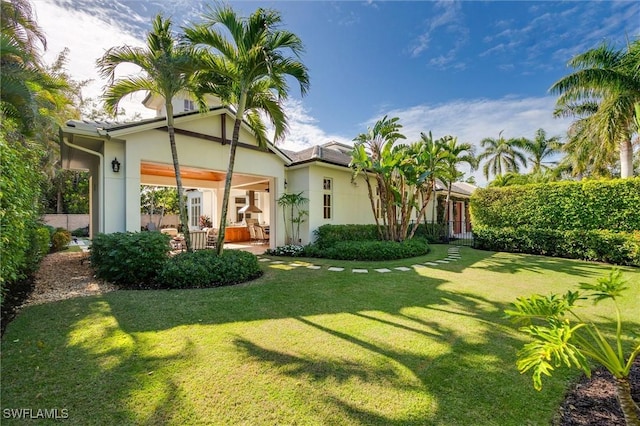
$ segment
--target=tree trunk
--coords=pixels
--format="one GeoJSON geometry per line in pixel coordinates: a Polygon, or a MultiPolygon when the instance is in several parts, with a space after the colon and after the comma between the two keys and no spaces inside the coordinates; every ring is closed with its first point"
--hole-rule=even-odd
{"type": "Polygon", "coordinates": [[[627,426],[640,426],[640,419],[637,407],[634,402],[631,395],[631,389],[629,381],[627,377],[623,378],[616,378],[616,383],[617,395],[625,420],[627,426]]]}
{"type": "Polygon", "coordinates": [[[628,140],[620,143],[620,154],[621,174],[621,178],[628,178],[633,177],[634,173],[633,166],[633,148],[630,140],[628,140]]]}
{"type": "Polygon", "coordinates": [[[180,165],[178,159],[177,148],[175,140],[175,134],[173,112],[173,107],[169,99],[165,104],[167,115],[167,126],[169,135],[172,158],[176,179],[178,195],[179,215],[185,240],[187,251],[191,251],[191,244],[186,207],[183,195],[183,188],[180,169],[180,165]]]}
{"type": "Polygon", "coordinates": [[[229,155],[229,159],[227,172],[225,180],[225,186],[223,198],[223,203],[219,226],[217,243],[216,248],[217,255],[222,255],[226,228],[226,221],[228,210],[233,172],[234,168],[237,145],[239,138],[240,128],[245,110],[247,94],[242,91],[237,110],[229,155]]]}

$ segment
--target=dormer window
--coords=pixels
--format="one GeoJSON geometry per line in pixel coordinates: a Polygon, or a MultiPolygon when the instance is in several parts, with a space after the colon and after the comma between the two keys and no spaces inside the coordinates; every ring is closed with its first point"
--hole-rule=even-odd
{"type": "Polygon", "coordinates": [[[193,111],[195,110],[195,106],[193,101],[192,100],[184,99],[184,111],[193,111]]]}

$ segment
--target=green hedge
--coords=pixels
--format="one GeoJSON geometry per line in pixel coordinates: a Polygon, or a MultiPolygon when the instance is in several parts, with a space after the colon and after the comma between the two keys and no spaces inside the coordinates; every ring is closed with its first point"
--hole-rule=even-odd
{"type": "MultiPolygon", "coordinates": [[[[350,224],[348,225],[323,225],[314,231],[315,237],[314,245],[324,248],[333,246],[336,242],[351,241],[376,241],[380,239],[376,225],[362,225],[350,224]]],[[[413,237],[423,238],[432,243],[441,242],[445,234],[446,225],[438,224],[420,224],[413,237]]]]}
{"type": "Polygon", "coordinates": [[[339,242],[348,241],[372,241],[379,240],[378,230],[376,225],[358,225],[351,224],[347,225],[325,225],[321,226],[314,231],[315,237],[314,244],[321,248],[331,247],[332,246],[339,242]]]}
{"type": "Polygon", "coordinates": [[[427,241],[421,238],[414,238],[403,242],[387,241],[340,241],[335,243],[329,247],[322,247],[318,245],[310,245],[305,247],[304,252],[304,256],[333,259],[346,260],[376,261],[402,259],[424,255],[428,253],[430,249],[427,241]]]}
{"type": "Polygon", "coordinates": [[[562,230],[577,229],[586,230],[603,229],[632,232],[640,229],[640,178],[604,180],[592,180],[576,182],[558,182],[498,188],[481,188],[475,191],[470,200],[470,210],[474,227],[484,227],[493,228],[529,226],[541,229],[555,229],[562,230]]]}
{"type": "Polygon", "coordinates": [[[495,251],[517,252],[604,262],[623,265],[640,266],[640,231],[629,232],[604,230],[561,230],[537,228],[525,226],[516,228],[512,227],[497,228],[479,227],[474,227],[475,242],[476,248],[495,251]]]}
{"type": "Polygon", "coordinates": [[[169,259],[164,265],[157,278],[157,285],[162,288],[198,288],[222,286],[245,282],[263,275],[257,257],[251,253],[237,250],[225,250],[220,257],[212,250],[202,250],[194,252],[184,252],[169,259]]]}
{"type": "Polygon", "coordinates": [[[90,250],[91,263],[98,277],[115,284],[130,288],[141,288],[150,287],[154,285],[159,272],[163,267],[168,258],[168,253],[170,249],[169,240],[169,235],[158,232],[123,233],[99,234],[94,236],[90,250]]]}

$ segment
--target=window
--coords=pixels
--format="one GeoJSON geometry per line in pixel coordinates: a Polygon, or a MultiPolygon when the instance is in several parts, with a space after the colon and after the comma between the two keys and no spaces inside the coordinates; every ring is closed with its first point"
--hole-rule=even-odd
{"type": "Polygon", "coordinates": [[[324,219],[332,219],[332,178],[323,178],[323,215],[324,219]]]}
{"type": "Polygon", "coordinates": [[[191,100],[185,99],[184,102],[184,111],[193,111],[195,110],[195,106],[193,101],[191,100]]]}

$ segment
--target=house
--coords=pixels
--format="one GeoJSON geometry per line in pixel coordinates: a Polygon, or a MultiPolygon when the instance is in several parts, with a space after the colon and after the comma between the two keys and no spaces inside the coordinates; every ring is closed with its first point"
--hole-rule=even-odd
{"type": "MultiPolygon", "coordinates": [[[[308,200],[308,216],[302,225],[299,242],[305,244],[313,240],[313,231],[323,224],[375,223],[364,180],[353,181],[349,163],[351,146],[330,142],[296,152],[279,149],[270,143],[264,148],[260,147],[250,127],[242,123],[232,182],[232,190],[227,218],[227,241],[249,240],[246,219],[253,219],[270,228],[270,247],[285,244],[285,226],[283,213],[276,200],[284,193],[302,193],[308,200]]],[[[71,120],[60,130],[62,164],[63,168],[88,170],[90,175],[90,234],[129,231],[135,232],[145,226],[140,215],[140,185],[175,186],[175,177],[162,100],[149,96],[144,101],[145,106],[156,110],[157,117],[128,123],[71,120]]],[[[195,111],[193,101],[177,98],[174,102],[176,141],[183,185],[186,190],[190,229],[198,229],[200,215],[208,215],[215,227],[219,222],[235,112],[211,99],[212,106],[206,114],[195,111]]],[[[449,216],[461,219],[460,232],[468,226],[468,209],[465,202],[474,188],[456,183],[452,192],[454,201],[449,216]]],[[[437,210],[434,205],[428,218],[432,220],[437,210]]],[[[441,184],[436,191],[447,192],[441,184]]]]}

